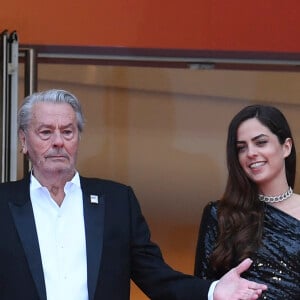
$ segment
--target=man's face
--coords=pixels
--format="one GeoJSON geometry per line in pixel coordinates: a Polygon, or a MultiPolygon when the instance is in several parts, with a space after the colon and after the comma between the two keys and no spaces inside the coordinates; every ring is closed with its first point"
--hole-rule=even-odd
{"type": "Polygon", "coordinates": [[[77,125],[76,115],[72,107],[68,104],[42,103],[38,103],[33,106],[31,120],[25,133],[21,130],[19,134],[23,149],[23,153],[27,153],[32,163],[34,173],[37,178],[42,177],[52,176],[56,174],[60,174],[65,173],[69,176],[73,176],[75,172],[75,166],[79,141],[79,133],[77,125]]]}

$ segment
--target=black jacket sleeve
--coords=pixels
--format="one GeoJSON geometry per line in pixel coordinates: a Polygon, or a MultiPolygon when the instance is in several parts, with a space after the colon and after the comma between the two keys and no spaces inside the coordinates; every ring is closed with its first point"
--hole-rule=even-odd
{"type": "Polygon", "coordinates": [[[147,294],[149,298],[157,300],[196,300],[207,299],[208,291],[211,281],[203,280],[196,277],[173,270],[170,266],[166,264],[162,256],[162,254],[158,246],[151,241],[150,231],[141,211],[139,204],[132,191],[130,189],[131,211],[131,263],[132,269],[131,276],[135,283],[147,294]]]}
{"type": "Polygon", "coordinates": [[[218,232],[217,211],[217,202],[210,202],[204,208],[200,224],[196,249],[195,261],[194,272],[195,275],[201,278],[213,280],[220,279],[215,277],[209,263],[209,258],[211,254],[214,249],[217,237],[218,232]]]}

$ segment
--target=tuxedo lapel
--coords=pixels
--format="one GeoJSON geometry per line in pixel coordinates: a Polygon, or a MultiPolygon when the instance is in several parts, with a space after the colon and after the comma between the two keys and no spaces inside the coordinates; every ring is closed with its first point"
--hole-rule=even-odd
{"type": "Polygon", "coordinates": [[[100,263],[102,254],[103,237],[104,227],[104,216],[105,206],[104,195],[100,193],[99,189],[96,189],[84,179],[81,178],[81,182],[83,194],[84,217],[85,223],[86,242],[87,262],[87,272],[88,286],[89,300],[94,299],[95,290],[97,285],[100,267],[100,263]]]}
{"type": "MultiPolygon", "coordinates": [[[[29,196],[30,193],[26,194],[25,189],[18,189],[18,194],[13,197],[14,201],[9,202],[10,209],[22,244],[27,258],[28,264],[40,298],[42,300],[46,300],[46,291],[43,271],[40,252],[37,234],[35,225],[33,212],[29,196]]],[[[27,188],[29,192],[29,181],[27,188]]]]}

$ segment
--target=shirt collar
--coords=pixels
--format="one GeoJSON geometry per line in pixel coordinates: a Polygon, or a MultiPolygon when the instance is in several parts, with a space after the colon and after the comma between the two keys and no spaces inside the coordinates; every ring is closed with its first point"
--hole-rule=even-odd
{"type": "MultiPolygon", "coordinates": [[[[66,182],[65,187],[67,189],[68,189],[73,185],[74,185],[80,188],[81,186],[80,181],[80,177],[78,172],[76,171],[74,176],[71,180],[71,181],[66,182]]],[[[33,174],[33,172],[31,172],[30,177],[30,189],[33,190],[43,187],[42,186],[40,183],[33,174]]]]}

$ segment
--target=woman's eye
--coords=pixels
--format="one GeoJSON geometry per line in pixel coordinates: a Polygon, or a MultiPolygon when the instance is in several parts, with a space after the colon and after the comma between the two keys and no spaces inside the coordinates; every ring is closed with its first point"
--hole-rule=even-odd
{"type": "Polygon", "coordinates": [[[237,152],[240,153],[244,151],[245,149],[245,147],[237,147],[237,152]]]}
{"type": "Polygon", "coordinates": [[[260,140],[262,141],[258,141],[257,144],[257,145],[262,146],[266,144],[268,142],[265,140],[260,140]]]}
{"type": "Polygon", "coordinates": [[[237,152],[239,153],[245,151],[246,147],[245,145],[237,145],[237,152]]]}

